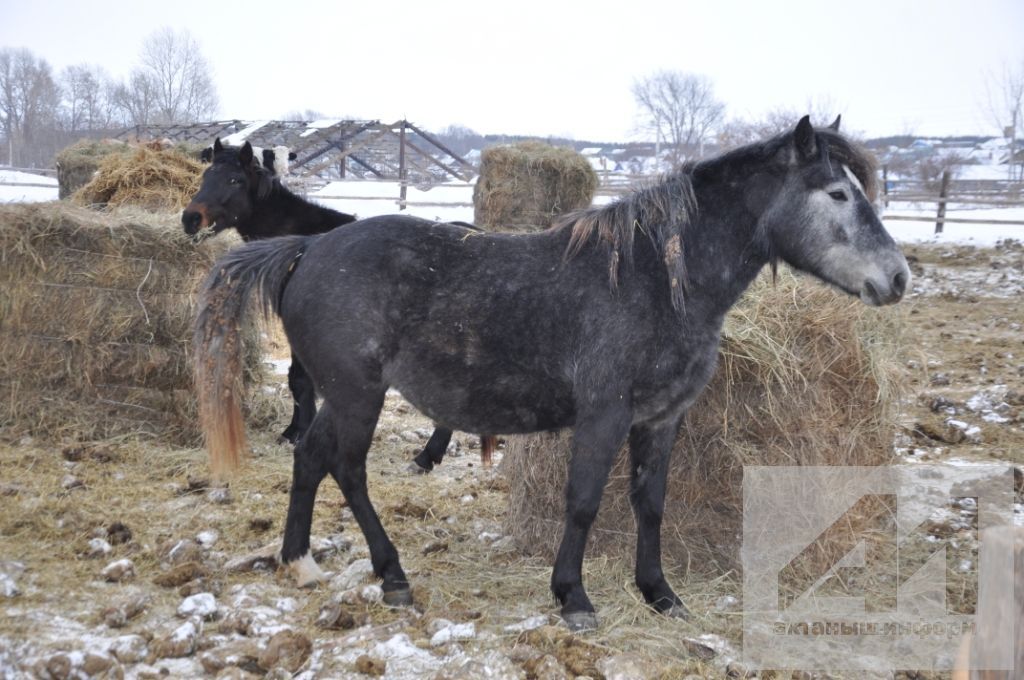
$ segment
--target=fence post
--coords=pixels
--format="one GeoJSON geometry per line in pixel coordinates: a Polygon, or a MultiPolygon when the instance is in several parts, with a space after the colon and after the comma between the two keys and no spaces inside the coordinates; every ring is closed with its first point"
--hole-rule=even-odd
{"type": "Polygon", "coordinates": [[[400,197],[399,198],[399,211],[406,209],[407,188],[406,184],[407,180],[406,155],[406,120],[401,121],[400,136],[399,161],[400,197]]]}
{"type": "Polygon", "coordinates": [[[937,212],[935,234],[939,234],[943,232],[946,210],[946,201],[949,192],[950,176],[950,170],[943,170],[937,212]]]}
{"type": "Polygon", "coordinates": [[[889,207],[889,193],[888,174],[888,170],[887,165],[883,165],[882,170],[883,185],[884,205],[885,209],[889,207]]]}

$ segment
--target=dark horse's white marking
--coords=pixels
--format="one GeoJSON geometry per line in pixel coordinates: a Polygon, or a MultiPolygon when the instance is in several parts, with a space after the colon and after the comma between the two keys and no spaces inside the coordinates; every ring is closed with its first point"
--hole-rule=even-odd
{"type": "Polygon", "coordinates": [[[248,244],[222,257],[206,281],[195,329],[196,373],[202,419],[213,464],[219,471],[236,464],[245,443],[237,390],[241,363],[238,329],[252,292],[280,315],[296,352],[325,402],[298,448],[281,558],[303,578],[317,577],[307,553],[316,488],[328,473],[337,481],[368,543],[388,603],[411,603],[410,585],[367,494],[365,461],[387,388],[393,386],[430,418],[470,432],[517,433],[573,428],[564,533],[550,584],[571,629],[595,627],[597,619],[580,577],[585,545],[615,454],[628,439],[631,461],[631,500],[638,524],[635,584],[656,610],[682,616],[687,611],[664,577],[659,549],[668,460],[682,416],[712,374],[724,316],[764,265],[784,261],[876,306],[899,301],[910,279],[907,263],[868,201],[877,188],[872,162],[833,127],[815,130],[805,116],[791,132],[685,168],[610,205],[573,214],[547,232],[528,235],[485,234],[466,239],[462,228],[398,216],[367,219],[318,237],[287,237],[248,244]]]}

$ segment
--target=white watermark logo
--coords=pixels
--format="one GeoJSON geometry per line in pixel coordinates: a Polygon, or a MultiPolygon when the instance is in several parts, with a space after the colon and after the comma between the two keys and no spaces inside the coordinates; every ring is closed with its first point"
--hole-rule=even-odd
{"type": "MultiPolygon", "coordinates": [[[[1014,596],[1014,558],[1012,548],[984,549],[986,531],[1013,521],[1013,469],[1005,465],[911,465],[887,467],[745,467],[742,564],[744,572],[744,660],[751,668],[774,669],[891,671],[897,669],[950,670],[961,638],[975,629],[978,618],[1014,596]]],[[[990,654],[985,666],[993,670],[1013,668],[1013,625],[987,631],[990,654]]]]}

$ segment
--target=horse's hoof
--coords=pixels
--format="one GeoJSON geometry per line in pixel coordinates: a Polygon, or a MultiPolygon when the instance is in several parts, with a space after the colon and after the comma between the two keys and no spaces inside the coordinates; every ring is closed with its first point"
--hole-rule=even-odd
{"type": "Polygon", "coordinates": [[[401,590],[384,591],[383,596],[383,600],[384,604],[392,607],[409,606],[413,606],[413,600],[411,588],[399,589],[401,590]]]}
{"type": "Polygon", "coordinates": [[[667,616],[670,618],[682,620],[690,620],[692,615],[688,608],[681,603],[673,605],[663,612],[667,616]]]}
{"type": "Polygon", "coordinates": [[[598,629],[598,620],[595,612],[575,612],[563,615],[563,619],[568,629],[572,632],[576,633],[594,631],[598,629]]]}
{"type": "Polygon", "coordinates": [[[431,472],[431,469],[420,466],[417,462],[412,461],[407,468],[407,471],[412,474],[427,474],[431,472]]]}

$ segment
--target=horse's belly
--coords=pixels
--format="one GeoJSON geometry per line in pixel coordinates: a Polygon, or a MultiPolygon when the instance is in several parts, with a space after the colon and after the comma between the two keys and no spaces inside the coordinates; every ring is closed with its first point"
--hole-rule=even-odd
{"type": "Polygon", "coordinates": [[[462,375],[431,372],[420,365],[389,382],[411,403],[429,418],[452,429],[485,434],[514,434],[556,429],[572,425],[574,413],[571,390],[568,386],[527,376],[512,374],[482,374],[471,372],[462,375]]]}

